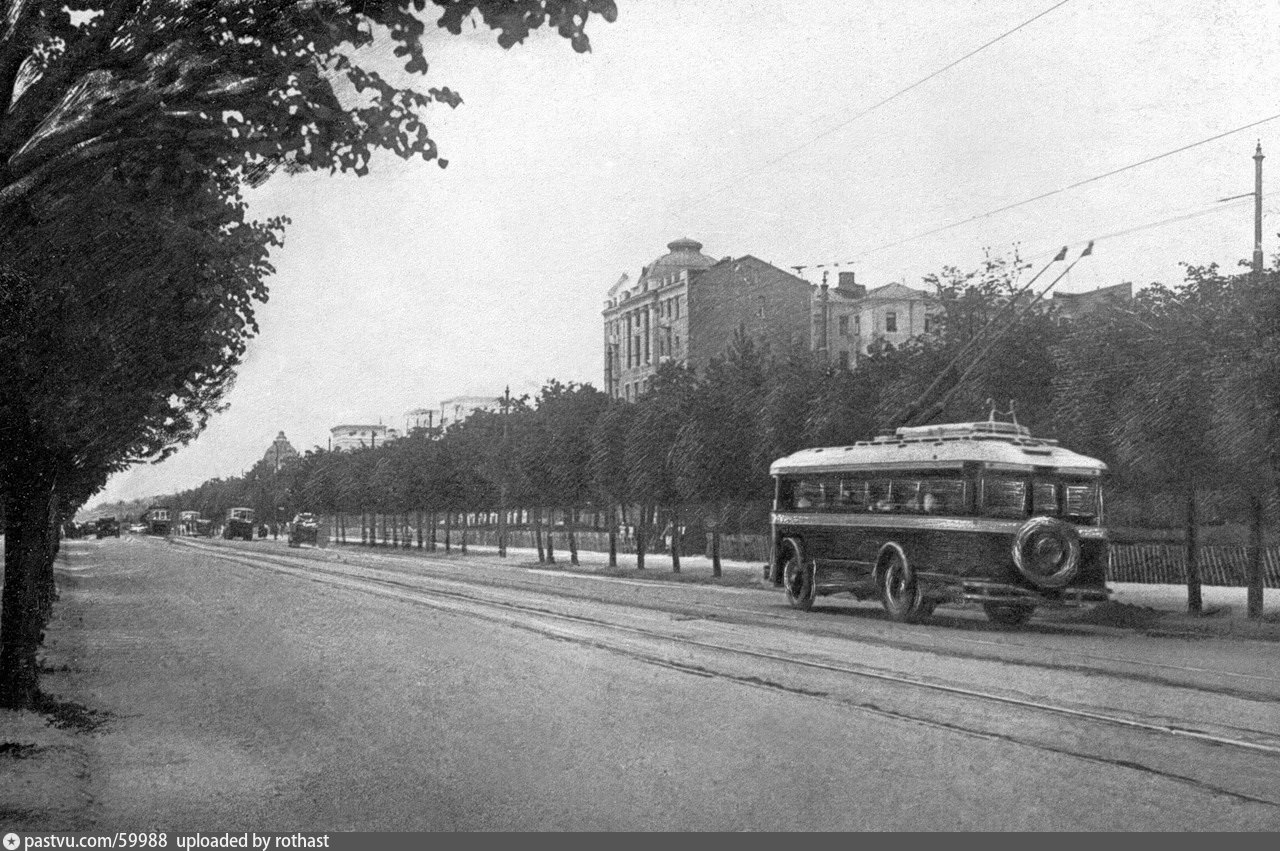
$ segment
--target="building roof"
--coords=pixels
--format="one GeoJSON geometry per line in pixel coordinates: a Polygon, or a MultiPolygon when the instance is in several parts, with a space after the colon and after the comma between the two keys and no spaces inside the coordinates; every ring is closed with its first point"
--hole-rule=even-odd
{"type": "Polygon", "coordinates": [[[640,286],[650,281],[660,281],[686,270],[701,270],[715,265],[717,261],[713,258],[701,253],[703,245],[695,240],[686,237],[669,242],[667,246],[669,251],[645,267],[638,282],[640,286]]]}
{"type": "Polygon", "coordinates": [[[740,276],[744,268],[751,266],[768,270],[788,279],[793,283],[809,288],[813,286],[801,278],[751,255],[744,255],[738,258],[726,257],[717,262],[704,273],[698,280],[714,281],[714,276],[727,277],[740,276]]]}
{"type": "Polygon", "coordinates": [[[446,399],[441,401],[441,406],[456,405],[481,405],[498,404],[501,397],[493,396],[474,396],[459,396],[446,399]]]}
{"type": "Polygon", "coordinates": [[[385,431],[388,427],[381,424],[342,424],[330,428],[330,432],[336,432],[341,429],[361,429],[378,430],[380,429],[385,431]]]}
{"type": "Polygon", "coordinates": [[[911,300],[931,297],[930,293],[924,290],[919,290],[908,287],[900,283],[895,282],[869,290],[863,298],[867,300],[875,299],[884,300],[911,300]]]}
{"type": "Polygon", "coordinates": [[[1096,476],[1107,470],[1105,463],[1060,447],[1056,441],[1032,437],[1025,428],[1006,423],[977,422],[899,429],[895,434],[844,446],[805,449],[772,462],[770,474],[890,471],[925,468],[960,469],[967,462],[978,462],[998,469],[1029,473],[1035,468],[1050,467],[1062,473],[1096,476]]]}

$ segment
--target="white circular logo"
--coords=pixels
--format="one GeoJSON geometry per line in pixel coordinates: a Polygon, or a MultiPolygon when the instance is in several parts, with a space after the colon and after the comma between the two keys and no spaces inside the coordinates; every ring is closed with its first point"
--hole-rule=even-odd
{"type": "Polygon", "coordinates": [[[3,840],[3,847],[9,851],[15,851],[20,845],[20,837],[15,833],[10,832],[4,835],[3,840]]]}

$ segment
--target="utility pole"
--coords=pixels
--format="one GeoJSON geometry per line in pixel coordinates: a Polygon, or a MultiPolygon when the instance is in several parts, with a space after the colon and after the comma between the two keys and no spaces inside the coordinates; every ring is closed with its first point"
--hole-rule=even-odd
{"type": "Polygon", "coordinates": [[[498,545],[498,553],[500,557],[506,557],[507,531],[507,510],[506,505],[508,465],[509,461],[507,448],[508,444],[508,424],[510,400],[509,384],[505,389],[502,401],[502,442],[500,448],[500,460],[501,470],[498,545]]]}
{"type": "Polygon", "coordinates": [[[1255,190],[1254,194],[1255,206],[1253,269],[1256,280],[1260,280],[1263,270],[1262,229],[1262,162],[1264,158],[1259,141],[1253,158],[1255,162],[1255,190]]]}
{"type": "MultiPolygon", "coordinates": [[[[1260,488],[1255,486],[1250,495],[1250,540],[1248,550],[1249,554],[1247,568],[1247,614],[1250,619],[1260,619],[1263,613],[1264,575],[1263,561],[1264,547],[1263,525],[1264,521],[1264,504],[1260,488]]],[[[1254,245],[1252,271],[1254,287],[1260,289],[1263,273],[1262,226],[1262,162],[1264,158],[1259,141],[1253,158],[1255,162],[1255,188],[1254,245]]]]}

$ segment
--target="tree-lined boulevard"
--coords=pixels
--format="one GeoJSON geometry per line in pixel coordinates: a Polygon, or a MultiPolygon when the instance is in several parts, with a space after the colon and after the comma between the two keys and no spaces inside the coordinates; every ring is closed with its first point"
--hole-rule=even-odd
{"type": "Polygon", "coordinates": [[[528,569],[487,556],[388,555],[352,549],[298,551],[270,543],[182,542],[127,536],[64,544],[60,570],[66,590],[50,633],[48,681],[58,694],[104,713],[96,733],[76,738],[84,771],[54,773],[68,807],[51,821],[85,830],[123,825],[175,830],[548,829],[1270,829],[1280,826],[1280,733],[1274,709],[1280,688],[1270,646],[1252,642],[1150,637],[1050,624],[1011,634],[955,613],[924,629],[890,623],[875,606],[829,601],[807,615],[791,611],[776,591],[631,581],[528,569]]]}

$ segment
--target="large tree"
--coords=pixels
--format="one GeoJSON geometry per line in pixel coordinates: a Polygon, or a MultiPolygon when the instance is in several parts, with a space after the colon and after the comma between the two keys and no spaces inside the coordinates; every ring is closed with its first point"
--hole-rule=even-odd
{"type": "MultiPolygon", "coordinates": [[[[268,249],[278,243],[282,222],[247,222],[238,191],[242,182],[262,179],[277,167],[367,172],[374,151],[439,159],[425,122],[431,103],[459,104],[459,96],[447,88],[397,87],[371,67],[375,43],[391,45],[410,75],[426,72],[425,0],[346,2],[327,0],[12,0],[0,3],[0,391],[1,480],[5,507],[6,569],[0,632],[0,706],[30,707],[38,696],[35,658],[51,588],[53,519],[101,486],[107,472],[142,458],[159,458],[198,433],[228,388],[253,324],[253,302],[265,299],[268,249]]],[[[543,24],[551,24],[580,51],[589,48],[584,29],[592,14],[614,18],[612,0],[438,0],[438,26],[456,34],[474,13],[509,47],[543,24]]]]}

